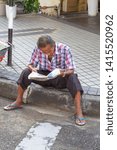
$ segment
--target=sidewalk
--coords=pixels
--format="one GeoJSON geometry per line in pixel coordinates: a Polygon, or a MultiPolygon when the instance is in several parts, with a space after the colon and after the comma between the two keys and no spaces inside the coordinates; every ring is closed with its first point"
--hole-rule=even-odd
{"type": "MultiPolygon", "coordinates": [[[[37,41],[38,37],[42,35],[47,34],[51,35],[55,40],[55,41],[62,42],[70,46],[71,47],[75,63],[77,68],[76,70],[79,76],[82,85],[85,92],[85,94],[97,96],[101,95],[100,94],[99,83],[100,54],[99,41],[99,35],[81,29],[68,24],[63,23],[43,16],[37,15],[19,15],[15,21],[14,19],[14,37],[13,42],[14,40],[15,49],[13,49],[13,66],[11,67],[6,66],[6,59],[0,63],[0,77],[16,81],[18,77],[21,72],[27,65],[29,61],[33,48],[34,48],[37,41]]],[[[4,17],[0,17],[0,40],[7,41],[7,19],[4,17]]]]}
{"type": "MultiPolygon", "coordinates": [[[[64,14],[59,17],[59,22],[60,21],[63,23],[68,24],[75,27],[88,31],[89,31],[96,34],[100,35],[100,13],[96,14],[98,15],[93,17],[92,16],[88,16],[88,14],[86,13],[79,13],[74,12],[70,13],[64,14]]],[[[57,20],[58,20],[58,18],[54,17],[55,16],[51,16],[43,15],[46,16],[52,19],[57,20]]]]}

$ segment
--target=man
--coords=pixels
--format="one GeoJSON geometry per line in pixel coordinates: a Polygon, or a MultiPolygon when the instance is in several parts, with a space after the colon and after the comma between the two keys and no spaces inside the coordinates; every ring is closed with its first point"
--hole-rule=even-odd
{"type": "Polygon", "coordinates": [[[81,126],[86,124],[84,123],[86,123],[82,113],[81,104],[81,97],[83,93],[83,90],[77,76],[78,75],[74,73],[75,67],[72,56],[70,48],[66,45],[61,43],[55,43],[55,42],[51,37],[47,35],[48,36],[41,36],[38,41],[37,43],[37,47],[34,50],[32,54],[30,62],[27,68],[21,73],[20,77],[17,82],[18,84],[18,94],[15,102],[3,108],[6,110],[12,110],[16,109],[21,108],[23,97],[24,92],[31,83],[32,82],[33,82],[42,86],[58,88],[57,89],[67,88],[71,94],[74,99],[75,104],[76,108],[75,115],[74,114],[75,122],[76,124],[81,126]],[[32,71],[37,72],[42,74],[47,75],[56,68],[59,68],[60,70],[60,75],[54,79],[51,79],[47,81],[39,81],[29,80],[28,77],[29,75],[32,71]]]}

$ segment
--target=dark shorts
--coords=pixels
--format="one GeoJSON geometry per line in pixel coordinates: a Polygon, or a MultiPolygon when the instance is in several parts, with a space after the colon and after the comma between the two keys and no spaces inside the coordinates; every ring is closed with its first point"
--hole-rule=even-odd
{"type": "MultiPolygon", "coordinates": [[[[80,91],[82,96],[83,93],[83,90],[79,80],[78,77],[78,76],[79,75],[75,74],[68,75],[64,77],[58,76],[57,78],[46,81],[38,81],[30,80],[29,81],[28,76],[31,72],[27,67],[25,70],[23,70],[17,82],[18,86],[19,85],[25,90],[32,82],[40,85],[46,87],[53,87],[57,89],[62,89],[67,88],[71,94],[73,98],[74,98],[77,92],[80,91]]],[[[44,75],[47,75],[51,72],[47,71],[39,70],[38,72],[44,75]]]]}

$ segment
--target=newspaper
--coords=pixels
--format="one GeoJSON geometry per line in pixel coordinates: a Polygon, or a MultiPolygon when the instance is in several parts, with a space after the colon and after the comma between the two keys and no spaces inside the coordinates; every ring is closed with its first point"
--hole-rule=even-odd
{"type": "Polygon", "coordinates": [[[28,79],[32,80],[41,81],[45,81],[56,78],[59,74],[60,76],[60,69],[56,69],[54,70],[50,73],[48,75],[44,75],[37,72],[32,72],[28,77],[28,79]]]}

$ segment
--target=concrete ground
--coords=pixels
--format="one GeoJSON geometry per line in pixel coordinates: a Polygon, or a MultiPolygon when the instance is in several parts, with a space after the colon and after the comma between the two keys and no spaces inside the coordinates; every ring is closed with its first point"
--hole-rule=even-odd
{"type": "MultiPolygon", "coordinates": [[[[100,143],[99,137],[100,139],[99,130],[100,126],[99,119],[97,118],[87,118],[87,124],[83,127],[79,127],[75,125],[73,120],[71,118],[71,113],[65,111],[61,111],[58,109],[51,108],[46,105],[47,106],[44,106],[36,107],[30,104],[24,106],[22,110],[17,110],[9,112],[4,111],[3,108],[6,104],[7,105],[10,101],[11,100],[0,97],[0,150],[7,150],[5,149],[12,150],[27,150],[25,147],[27,143],[23,143],[22,140],[25,141],[27,138],[27,141],[32,141],[32,142],[31,146],[29,143],[30,147],[28,150],[36,150],[34,147],[36,146],[33,142],[37,140],[37,145],[39,145],[38,150],[99,150],[100,148],[100,143]],[[29,130],[33,129],[31,127],[34,126],[33,130],[34,129],[40,124],[47,125],[51,125],[55,128],[59,127],[60,131],[56,134],[56,138],[52,139],[48,139],[52,132],[49,132],[49,136],[47,133],[43,133],[45,134],[42,140],[42,142],[47,140],[49,147],[47,147],[43,149],[41,149],[42,143],[41,145],[40,137],[35,137],[35,133],[30,133],[33,136],[29,136],[29,130]],[[18,145],[23,146],[19,149],[18,149],[18,145]],[[36,139],[33,141],[34,137],[36,139]]],[[[44,135],[41,131],[37,134],[40,135],[44,135]]],[[[45,130],[49,130],[49,126],[46,126],[45,130]]]]}

